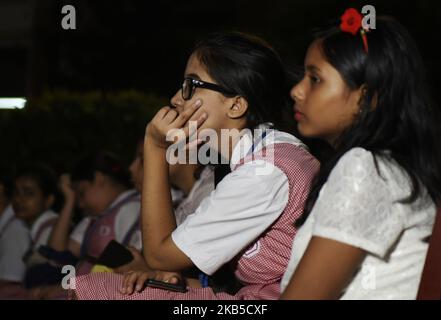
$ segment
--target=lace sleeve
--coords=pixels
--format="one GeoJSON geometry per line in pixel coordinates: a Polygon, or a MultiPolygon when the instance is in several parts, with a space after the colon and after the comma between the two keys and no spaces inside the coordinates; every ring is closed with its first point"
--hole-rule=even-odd
{"type": "Polygon", "coordinates": [[[343,156],[332,171],[327,182],[321,191],[318,199],[311,213],[316,219],[314,224],[313,235],[334,240],[360,248],[379,257],[384,258],[388,251],[394,244],[404,229],[405,221],[404,213],[400,210],[394,210],[396,198],[392,185],[384,176],[380,176],[377,170],[372,153],[360,148],[354,148],[343,156]]]}

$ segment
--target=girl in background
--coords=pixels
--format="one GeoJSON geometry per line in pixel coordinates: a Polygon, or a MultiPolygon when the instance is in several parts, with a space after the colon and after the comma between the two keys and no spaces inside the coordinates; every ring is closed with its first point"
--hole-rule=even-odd
{"type": "Polygon", "coordinates": [[[14,211],[17,218],[22,220],[29,227],[31,244],[27,257],[29,257],[42,246],[47,245],[53,227],[59,215],[51,209],[59,202],[59,194],[56,175],[52,170],[42,165],[30,165],[19,171],[14,180],[14,191],[12,201],[14,211]]]}
{"type": "Polygon", "coordinates": [[[62,299],[66,297],[66,292],[60,285],[62,278],[66,275],[61,272],[63,265],[77,265],[76,274],[86,274],[91,271],[95,263],[95,259],[99,257],[111,240],[115,240],[125,245],[130,245],[141,250],[141,238],[133,236],[138,222],[140,206],[139,195],[136,190],[130,189],[131,184],[129,172],[122,164],[118,158],[107,152],[99,151],[81,159],[76,165],[71,176],[63,175],[60,179],[60,187],[65,199],[65,204],[59,219],[52,232],[48,244],[39,250],[40,258],[28,276],[28,287],[33,287],[32,296],[38,299],[62,299]],[[71,233],[71,226],[75,203],[86,215],[71,233]]]}
{"type": "MultiPolygon", "coordinates": [[[[170,190],[175,215],[178,225],[190,214],[194,212],[204,198],[208,197],[210,193],[214,190],[214,169],[210,166],[203,166],[196,164],[177,164],[169,166],[169,177],[172,187],[170,190]]],[[[129,167],[131,174],[132,180],[137,191],[142,192],[143,169],[144,153],[144,137],[138,143],[134,159],[129,167]]],[[[130,263],[113,270],[118,273],[124,273],[132,271],[136,271],[149,270],[143,257],[142,252],[132,247],[128,247],[134,258],[130,263]]],[[[167,273],[167,278],[172,277],[176,277],[181,278],[180,274],[174,273],[167,273]]],[[[136,232],[138,233],[141,240],[140,221],[136,232]]],[[[165,272],[160,278],[165,277],[165,272]]]]}
{"type": "MultiPolygon", "coordinates": [[[[12,198],[12,206],[16,217],[28,228],[27,241],[22,240],[27,245],[26,252],[21,258],[26,263],[26,271],[23,278],[20,282],[10,283],[4,286],[0,292],[0,298],[7,299],[26,299],[30,298],[30,294],[22,285],[22,281],[26,282],[28,274],[35,264],[38,253],[41,248],[47,245],[51,231],[59,215],[52,210],[58,208],[59,202],[59,192],[57,186],[57,181],[55,173],[46,166],[38,164],[39,165],[29,165],[19,170],[14,179],[14,186],[12,198]]],[[[24,244],[20,242],[15,243],[8,243],[12,250],[17,250],[16,254],[22,254],[24,244]]]]}
{"type": "MultiPolygon", "coordinates": [[[[69,236],[68,229],[71,219],[66,218],[63,224],[58,224],[51,237],[50,247],[59,252],[67,250],[80,259],[97,258],[112,239],[124,244],[129,245],[141,250],[140,239],[132,241],[133,226],[138,220],[140,207],[139,196],[136,190],[131,189],[130,175],[128,171],[117,158],[109,153],[101,151],[81,159],[74,169],[71,178],[76,202],[87,216],[78,224],[69,236]]],[[[89,272],[89,265],[85,262],[86,267],[80,268],[79,273],[89,272]]],[[[68,186],[64,186],[65,194],[69,193],[73,196],[68,186]]]]}
{"type": "Polygon", "coordinates": [[[22,283],[26,268],[23,258],[29,247],[30,243],[30,238],[29,231],[24,222],[16,218],[11,203],[13,188],[13,181],[8,171],[2,168],[0,170],[0,288],[11,283],[22,283]]]}

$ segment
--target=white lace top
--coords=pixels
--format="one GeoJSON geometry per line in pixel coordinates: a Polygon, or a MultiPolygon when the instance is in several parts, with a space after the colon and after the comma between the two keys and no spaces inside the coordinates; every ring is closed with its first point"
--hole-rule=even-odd
{"type": "Polygon", "coordinates": [[[377,170],[372,153],[361,148],[353,148],[340,159],[320,192],[318,199],[308,219],[298,232],[294,241],[290,261],[281,285],[283,291],[289,282],[312,236],[330,239],[361,248],[366,251],[367,255],[359,270],[342,295],[340,299],[415,299],[416,297],[428,246],[426,239],[431,235],[436,211],[435,205],[426,194],[410,206],[396,202],[410,195],[411,185],[407,175],[396,163],[383,157],[377,157],[380,176],[377,170]]]}

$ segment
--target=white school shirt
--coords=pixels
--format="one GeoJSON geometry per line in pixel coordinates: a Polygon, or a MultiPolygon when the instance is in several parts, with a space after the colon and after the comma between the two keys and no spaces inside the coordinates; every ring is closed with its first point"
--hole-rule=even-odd
{"type": "Polygon", "coordinates": [[[39,246],[44,246],[48,244],[48,241],[53,228],[54,224],[45,228],[40,234],[38,234],[40,229],[44,224],[50,220],[57,218],[59,216],[55,212],[51,210],[47,210],[38,217],[34,222],[31,227],[30,233],[34,251],[38,250],[39,246]],[[38,235],[38,240],[37,238],[38,235]]]}
{"type": "MultiPolygon", "coordinates": [[[[204,273],[211,275],[223,265],[231,260],[257,238],[281,215],[288,201],[289,193],[288,179],[283,171],[271,164],[262,160],[254,160],[246,163],[235,170],[240,160],[249,154],[253,145],[253,138],[252,134],[245,134],[233,148],[230,164],[232,172],[226,176],[217,186],[210,196],[204,199],[194,213],[187,218],[172,234],[172,238],[177,247],[204,273]]],[[[264,139],[260,133],[255,135],[254,146],[254,154],[258,153],[265,146],[277,143],[288,143],[306,148],[300,140],[287,133],[273,130],[264,139]]]]}
{"type": "MultiPolygon", "coordinates": [[[[141,251],[143,246],[142,243],[142,234],[141,230],[142,226],[140,220],[136,229],[130,237],[128,242],[128,246],[129,245],[141,251]]],[[[184,198],[184,194],[181,190],[173,188],[171,188],[171,194],[172,202],[174,207],[180,205],[182,202],[184,198]]],[[[141,212],[139,212],[140,216],[141,212]]]]}
{"type": "Polygon", "coordinates": [[[410,205],[401,204],[397,202],[410,194],[410,181],[405,172],[394,162],[383,157],[377,157],[381,178],[378,174],[372,153],[361,148],[354,148],[345,154],[336,165],[322,189],[315,205],[305,223],[297,233],[293,243],[291,258],[281,284],[282,293],[286,287],[303,255],[312,236],[317,236],[333,240],[363,249],[368,253],[360,268],[342,295],[340,299],[415,299],[418,289],[428,247],[425,239],[431,235],[436,211],[433,201],[428,197],[427,193],[414,204],[410,205]]]}
{"type": "MultiPolygon", "coordinates": [[[[123,205],[122,205],[115,217],[115,240],[122,243],[129,230],[139,218],[140,210],[140,201],[131,201],[123,205]]],[[[81,245],[84,239],[88,227],[92,218],[90,217],[84,217],[74,229],[70,236],[71,239],[81,245]]],[[[129,241],[129,245],[134,247],[140,251],[142,248],[142,240],[140,236],[135,233],[129,241]]],[[[111,208],[135,190],[128,190],[119,195],[110,205],[109,208],[111,208]]]]}
{"type": "Polygon", "coordinates": [[[174,187],[173,187],[170,189],[173,208],[177,208],[177,207],[183,200],[185,196],[183,192],[180,190],[174,187]]]}
{"type": "Polygon", "coordinates": [[[178,206],[174,211],[176,220],[176,224],[179,225],[185,220],[187,216],[194,213],[199,206],[203,199],[209,196],[214,189],[215,182],[214,173],[214,168],[210,166],[206,166],[202,171],[198,180],[194,184],[190,192],[187,196],[183,198],[178,206]]]}
{"type": "Polygon", "coordinates": [[[29,230],[23,221],[14,217],[14,212],[11,206],[8,206],[0,217],[0,280],[17,282],[21,282],[25,276],[26,266],[23,260],[23,257],[27,251],[31,243],[29,230]],[[12,219],[10,223],[7,222],[12,219]]]}

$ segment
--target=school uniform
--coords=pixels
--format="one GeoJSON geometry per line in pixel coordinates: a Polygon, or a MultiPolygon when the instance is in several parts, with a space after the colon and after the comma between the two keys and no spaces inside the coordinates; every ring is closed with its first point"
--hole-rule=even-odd
{"type": "Polygon", "coordinates": [[[174,211],[175,216],[177,225],[180,225],[189,215],[194,213],[199,206],[203,199],[207,198],[211,193],[214,189],[215,184],[214,177],[214,168],[210,166],[205,166],[200,175],[198,179],[194,184],[191,190],[187,196],[182,198],[180,202],[174,211]]]}
{"type": "Polygon", "coordinates": [[[12,206],[8,206],[0,216],[0,280],[15,282],[22,282],[26,270],[26,266],[23,260],[23,257],[27,251],[31,243],[30,235],[29,231],[24,222],[16,218],[12,206]]]}
{"type": "Polygon", "coordinates": [[[177,247],[189,257],[197,268],[210,275],[227,263],[231,263],[236,278],[245,286],[233,295],[222,292],[215,294],[211,288],[190,289],[186,294],[157,289],[147,288],[141,292],[128,296],[119,293],[122,277],[117,275],[93,275],[77,278],[75,294],[81,299],[250,299],[277,299],[280,294],[280,281],[288,263],[293,239],[296,233],[294,222],[302,214],[304,203],[309,192],[312,180],[319,168],[319,163],[307,150],[306,146],[292,135],[277,131],[253,135],[245,134],[234,147],[230,164],[232,172],[223,179],[209,197],[205,198],[195,212],[187,217],[172,234],[172,238],[177,247]]]}
{"type": "Polygon", "coordinates": [[[32,251],[36,251],[40,248],[38,247],[47,245],[54,225],[59,215],[53,211],[49,209],[41,214],[34,222],[31,227],[30,232],[31,239],[32,243],[32,251]]]}
{"type": "Polygon", "coordinates": [[[142,246],[141,239],[134,239],[132,236],[136,230],[135,226],[137,225],[139,219],[140,205],[140,194],[134,190],[129,190],[120,194],[101,215],[94,217],[86,217],[81,221],[71,234],[70,239],[78,243],[81,247],[81,258],[87,256],[98,258],[110,241],[115,240],[125,245],[130,245],[140,250],[142,246]]]}
{"type": "MultiPolygon", "coordinates": [[[[32,299],[31,295],[21,283],[22,281],[25,282],[28,275],[29,269],[33,263],[31,261],[40,248],[47,245],[54,224],[58,216],[56,213],[51,210],[47,210],[41,214],[33,223],[30,228],[30,229],[25,226],[23,221],[19,219],[15,219],[8,228],[8,231],[16,233],[11,238],[16,237],[20,234],[20,239],[14,244],[13,248],[17,250],[14,257],[18,269],[16,271],[20,276],[20,278],[16,277],[17,284],[11,284],[0,289],[0,299],[32,299]],[[15,226],[18,228],[12,231],[11,226],[15,226]],[[23,231],[23,226],[27,230],[23,231]],[[20,258],[21,262],[17,262],[20,258]],[[26,235],[26,241],[24,238],[26,235]]],[[[7,244],[11,245],[11,241],[7,244]]]]}
{"type": "Polygon", "coordinates": [[[415,299],[416,297],[428,247],[427,238],[431,235],[437,208],[423,187],[423,197],[412,204],[399,203],[411,194],[410,179],[404,170],[393,160],[384,156],[377,156],[378,170],[372,153],[362,148],[354,148],[343,155],[331,173],[305,223],[300,229],[294,241],[291,258],[282,282],[282,291],[286,288],[300,261],[307,247],[311,237],[315,236],[333,240],[362,249],[366,252],[366,256],[357,272],[342,294],[340,299],[415,299]]]}

